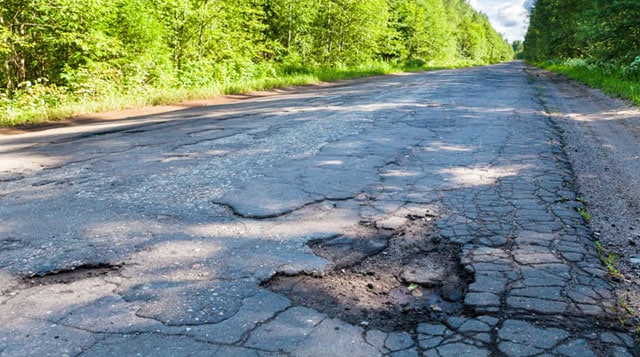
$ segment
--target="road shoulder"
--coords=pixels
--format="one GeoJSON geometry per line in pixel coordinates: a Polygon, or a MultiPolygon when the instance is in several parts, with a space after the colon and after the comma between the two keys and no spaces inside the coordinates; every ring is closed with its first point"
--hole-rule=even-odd
{"type": "Polygon", "coordinates": [[[639,311],[640,304],[640,110],[620,100],[614,99],[597,90],[589,88],[563,76],[530,66],[526,69],[534,85],[538,88],[539,96],[548,114],[562,132],[563,144],[576,178],[576,183],[585,205],[584,218],[589,221],[596,241],[601,245],[600,259],[612,263],[608,268],[618,300],[618,312],[629,326],[638,326],[640,319],[639,311]]]}

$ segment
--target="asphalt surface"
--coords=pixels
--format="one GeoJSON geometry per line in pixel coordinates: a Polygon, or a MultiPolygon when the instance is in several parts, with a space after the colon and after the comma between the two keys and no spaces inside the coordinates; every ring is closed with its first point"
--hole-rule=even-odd
{"type": "Polygon", "coordinates": [[[375,355],[416,356],[508,355],[629,356],[639,351],[631,335],[616,323],[615,298],[595,249],[592,231],[579,213],[582,204],[558,127],[544,109],[539,89],[520,61],[488,67],[374,78],[218,106],[197,108],[129,120],[0,137],[0,356],[72,355],[89,356],[137,355],[158,356],[214,355],[369,356],[375,355]],[[289,300],[260,286],[275,275],[313,274],[320,279],[335,263],[313,253],[307,242],[350,236],[364,229],[385,230],[393,240],[418,219],[427,221],[438,240],[459,248],[459,263],[472,278],[463,298],[463,313],[424,321],[411,330],[385,331],[347,322],[289,300]]]}

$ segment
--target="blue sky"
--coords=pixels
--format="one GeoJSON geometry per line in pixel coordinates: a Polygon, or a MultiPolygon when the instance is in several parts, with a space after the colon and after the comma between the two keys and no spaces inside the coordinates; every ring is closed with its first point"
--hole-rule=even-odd
{"type": "Polygon", "coordinates": [[[489,18],[494,28],[511,42],[515,40],[522,40],[526,32],[526,27],[528,23],[528,12],[535,0],[469,0],[470,5],[476,9],[486,14],[489,18]]]}

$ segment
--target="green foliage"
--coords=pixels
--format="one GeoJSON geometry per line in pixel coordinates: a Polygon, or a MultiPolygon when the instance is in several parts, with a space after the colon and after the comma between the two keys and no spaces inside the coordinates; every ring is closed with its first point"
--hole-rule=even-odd
{"type": "Polygon", "coordinates": [[[636,105],[640,105],[640,82],[637,78],[637,66],[630,66],[634,74],[631,74],[631,70],[615,65],[604,63],[596,63],[582,59],[569,59],[541,62],[535,62],[533,63],[552,71],[564,74],[571,78],[578,80],[590,86],[601,89],[606,93],[613,96],[629,100],[636,105]]]}
{"type": "Polygon", "coordinates": [[[326,0],[321,2],[315,19],[312,25],[313,33],[313,53],[316,63],[325,64],[353,64],[365,62],[374,58],[387,24],[387,6],[385,0],[372,0],[365,2],[350,0],[326,0]]]}
{"type": "Polygon", "coordinates": [[[530,60],[539,60],[553,58],[571,58],[584,56],[589,47],[585,32],[587,28],[585,21],[590,17],[588,13],[593,4],[593,0],[537,0],[530,17],[530,26],[525,38],[525,57],[530,60]]]}
{"type": "Polygon", "coordinates": [[[578,207],[577,210],[580,215],[587,223],[591,222],[592,217],[591,215],[585,207],[578,207]]]}
{"type": "Polygon", "coordinates": [[[18,121],[44,119],[81,111],[161,102],[167,98],[222,93],[231,89],[269,86],[303,77],[319,79],[387,72],[392,68],[418,69],[424,66],[448,66],[492,63],[513,58],[513,50],[490,25],[486,17],[473,10],[465,0],[115,0],[0,0],[0,115],[3,125],[18,121]]]}
{"type": "Polygon", "coordinates": [[[524,55],[527,60],[584,82],[589,85],[599,88],[610,94],[630,100],[640,106],[640,1],[633,0],[537,0],[530,19],[530,26],[525,38],[524,55]]]}
{"type": "Polygon", "coordinates": [[[596,0],[591,7],[587,7],[585,15],[590,17],[584,20],[587,25],[584,37],[592,43],[590,55],[598,59],[622,65],[629,65],[640,53],[640,3],[636,0],[596,0]]]}
{"type": "Polygon", "coordinates": [[[451,61],[455,55],[455,40],[452,25],[447,19],[444,5],[441,0],[417,0],[415,1],[393,1],[393,11],[396,15],[395,30],[404,48],[400,54],[408,60],[419,59],[425,61],[451,61]]]}
{"type": "Polygon", "coordinates": [[[602,245],[599,241],[596,241],[595,244],[598,257],[601,262],[605,267],[610,277],[615,281],[620,281],[624,279],[624,277],[621,272],[617,268],[617,263],[620,257],[615,253],[610,252],[605,248],[602,245]]]}
{"type": "Polygon", "coordinates": [[[514,53],[514,57],[517,59],[524,59],[524,45],[523,41],[517,40],[512,43],[512,48],[514,53]]]}

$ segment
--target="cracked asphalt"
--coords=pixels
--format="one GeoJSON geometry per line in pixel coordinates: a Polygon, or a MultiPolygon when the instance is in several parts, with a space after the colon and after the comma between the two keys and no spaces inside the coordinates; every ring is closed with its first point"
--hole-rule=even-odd
{"type": "Polygon", "coordinates": [[[374,356],[520,356],[543,355],[588,356],[638,356],[637,342],[616,322],[615,297],[595,249],[592,230],[578,212],[582,204],[558,126],[545,111],[540,94],[521,61],[494,66],[383,77],[301,89],[286,94],[124,120],[0,137],[0,356],[106,356],[119,355],[172,356],[222,355],[237,356],[374,356]],[[460,247],[460,263],[473,278],[465,293],[463,313],[424,321],[411,330],[385,331],[335,318],[265,289],[260,285],[277,275],[311,274],[321,279],[336,264],[313,253],[307,242],[362,234],[364,222],[395,237],[418,217],[428,220],[438,240],[460,247]]]}

